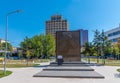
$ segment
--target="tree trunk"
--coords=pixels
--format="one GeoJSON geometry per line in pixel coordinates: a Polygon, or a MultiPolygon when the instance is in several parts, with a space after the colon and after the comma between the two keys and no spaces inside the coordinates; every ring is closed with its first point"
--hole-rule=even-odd
{"type": "Polygon", "coordinates": [[[85,55],[85,60],[87,63],[87,55],[85,55]]]}
{"type": "Polygon", "coordinates": [[[32,58],[32,62],[34,65],[34,58],[32,58]]]}
{"type": "Polygon", "coordinates": [[[22,63],[22,58],[21,60],[21,65],[22,63]]]}
{"type": "Polygon", "coordinates": [[[90,63],[90,55],[88,55],[88,63],[90,63]]]}
{"type": "Polygon", "coordinates": [[[99,63],[99,49],[97,52],[97,63],[99,63]]]}
{"type": "Polygon", "coordinates": [[[105,56],[103,56],[103,63],[105,66],[105,56]]]}
{"type": "Polygon", "coordinates": [[[28,57],[27,59],[27,67],[28,65],[28,57]]]}
{"type": "Polygon", "coordinates": [[[97,63],[99,63],[99,56],[97,56],[97,63]]]}

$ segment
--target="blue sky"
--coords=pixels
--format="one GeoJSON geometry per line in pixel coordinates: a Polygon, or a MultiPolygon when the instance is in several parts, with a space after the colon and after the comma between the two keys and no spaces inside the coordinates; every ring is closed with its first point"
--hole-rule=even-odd
{"type": "Polygon", "coordinates": [[[45,33],[45,21],[50,19],[50,16],[58,13],[62,15],[64,19],[67,19],[69,23],[69,26],[70,30],[86,29],[89,30],[89,40],[92,41],[93,37],[93,31],[97,29],[101,31],[103,28],[105,32],[106,31],[113,28],[118,27],[120,22],[120,0],[0,0],[0,38],[5,39],[5,35],[6,19],[6,15],[7,13],[15,10],[21,9],[24,11],[21,13],[14,14],[9,16],[8,25],[9,30],[8,31],[8,40],[15,46],[19,46],[19,44],[25,37],[26,36],[31,37],[37,34],[45,33]]]}

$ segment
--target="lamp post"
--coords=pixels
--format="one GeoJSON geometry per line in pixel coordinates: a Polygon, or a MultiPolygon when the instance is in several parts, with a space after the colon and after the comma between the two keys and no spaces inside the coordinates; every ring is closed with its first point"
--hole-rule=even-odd
{"type": "Polygon", "coordinates": [[[6,18],[6,27],[5,40],[6,45],[5,46],[5,50],[4,63],[4,73],[6,76],[6,60],[7,50],[8,46],[7,45],[8,33],[8,16],[12,14],[22,12],[22,10],[17,10],[15,11],[14,11],[7,13],[6,18]]]}

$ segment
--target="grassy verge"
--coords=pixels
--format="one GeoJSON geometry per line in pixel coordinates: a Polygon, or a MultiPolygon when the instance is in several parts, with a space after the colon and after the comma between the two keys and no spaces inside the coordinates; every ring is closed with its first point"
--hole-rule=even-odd
{"type": "MultiPolygon", "coordinates": [[[[35,64],[36,63],[49,62],[51,60],[49,59],[32,59],[34,60],[31,59],[29,60],[28,61],[29,64],[33,64],[33,62],[33,60],[35,64]]],[[[8,64],[15,64],[13,63],[20,64],[25,64],[26,62],[26,60],[25,59],[19,60],[9,60],[9,59],[5,62],[8,64]]],[[[1,61],[0,61],[1,64],[3,62],[1,61]]]]}
{"type": "MultiPolygon", "coordinates": [[[[120,66],[120,60],[115,60],[105,59],[105,66],[120,66]]],[[[90,62],[92,62],[97,63],[97,59],[95,58],[90,58],[90,62]]],[[[103,64],[103,59],[99,59],[99,63],[97,64],[103,64]]],[[[88,59],[87,58],[83,58],[83,60],[88,61],[88,59]]]]}
{"type": "Polygon", "coordinates": [[[4,71],[2,70],[0,70],[0,78],[7,76],[13,73],[10,71],[6,71],[6,75],[4,75],[4,71]]]}
{"type": "Polygon", "coordinates": [[[38,59],[40,60],[35,60],[35,62],[42,62],[40,63],[45,62],[49,62],[51,60],[49,59],[38,59]]]}
{"type": "MultiPolygon", "coordinates": [[[[27,63],[25,59],[19,60],[9,60],[9,58],[6,62],[6,67],[9,68],[16,68],[29,67],[39,66],[39,63],[45,62],[49,62],[51,60],[49,59],[37,59],[31,60],[33,59],[29,60],[28,61],[28,66],[27,63]]],[[[0,68],[3,68],[4,66],[2,61],[0,61],[0,68]]]]}
{"type": "Polygon", "coordinates": [[[117,69],[118,72],[120,72],[120,69],[117,69]]]}
{"type": "Polygon", "coordinates": [[[112,63],[110,64],[106,63],[105,66],[120,66],[120,62],[119,64],[112,63]]]}
{"type": "MultiPolygon", "coordinates": [[[[38,64],[27,64],[29,65],[23,64],[6,64],[6,67],[9,68],[17,68],[28,67],[32,67],[40,65],[38,64]]],[[[4,65],[2,64],[0,64],[0,69],[2,67],[3,69],[4,65]]]]}

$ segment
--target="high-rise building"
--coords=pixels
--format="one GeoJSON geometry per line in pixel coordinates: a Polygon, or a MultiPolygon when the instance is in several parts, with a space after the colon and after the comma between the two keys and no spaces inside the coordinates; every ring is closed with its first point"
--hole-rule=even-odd
{"type": "Polygon", "coordinates": [[[118,40],[119,37],[120,39],[120,24],[119,26],[115,28],[105,32],[105,33],[108,38],[108,41],[109,39],[112,43],[116,43],[118,40]]]}
{"type": "Polygon", "coordinates": [[[88,30],[86,30],[80,29],[80,34],[81,46],[83,46],[87,41],[88,43],[88,30]]]}
{"type": "Polygon", "coordinates": [[[63,19],[61,15],[53,15],[55,16],[51,16],[51,20],[47,21],[46,22],[46,34],[53,34],[54,37],[55,35],[57,30],[58,31],[68,31],[68,21],[63,19]]]}

